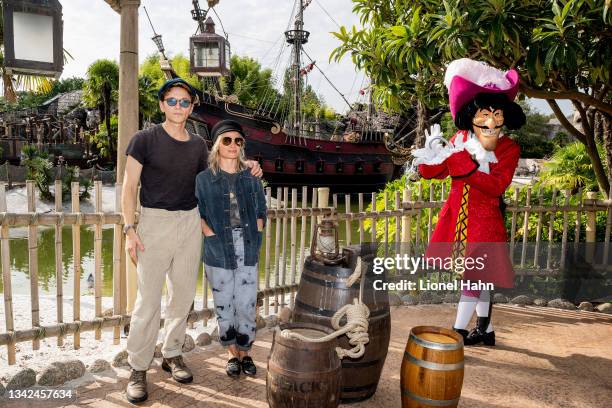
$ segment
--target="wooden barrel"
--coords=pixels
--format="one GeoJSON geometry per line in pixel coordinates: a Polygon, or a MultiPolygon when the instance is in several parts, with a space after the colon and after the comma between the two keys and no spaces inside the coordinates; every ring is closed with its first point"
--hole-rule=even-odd
{"type": "MultiPolygon", "coordinates": [[[[309,257],[306,260],[295,300],[295,305],[292,317],[293,322],[309,322],[326,326],[331,328],[331,319],[337,310],[359,297],[360,281],[348,288],[344,282],[353,272],[356,266],[358,256],[362,254],[362,265],[367,269],[362,300],[370,308],[369,327],[369,341],[366,345],[364,355],[358,359],[346,357],[341,360],[343,376],[341,398],[342,403],[357,402],[371,397],[375,393],[388,350],[391,324],[389,304],[387,291],[377,291],[373,289],[373,280],[384,279],[384,275],[375,275],[372,270],[372,262],[373,255],[364,253],[359,245],[344,247],[345,261],[335,266],[326,265],[309,257]]],[[[339,338],[339,346],[346,349],[352,348],[348,341],[348,337],[344,335],[339,338]]],[[[344,325],[347,321],[343,318],[339,324],[344,325]]]]}
{"type": "Polygon", "coordinates": [[[430,326],[418,326],[412,328],[405,351],[401,369],[402,408],[441,407],[457,407],[461,393],[464,371],[464,360],[463,339],[458,333],[445,328],[430,326]]]}
{"type": "Polygon", "coordinates": [[[335,350],[338,343],[335,339],[319,343],[305,342],[298,340],[288,339],[281,336],[281,330],[288,329],[311,338],[320,338],[332,332],[328,327],[307,323],[290,323],[280,325],[275,329],[271,351],[268,361],[266,388],[269,406],[273,408],[333,408],[338,406],[340,402],[340,385],[342,376],[340,362],[335,350]]]}

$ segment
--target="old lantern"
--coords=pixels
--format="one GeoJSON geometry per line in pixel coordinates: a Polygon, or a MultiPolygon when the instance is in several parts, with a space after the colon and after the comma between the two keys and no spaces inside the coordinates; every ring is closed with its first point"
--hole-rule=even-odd
{"type": "Polygon", "coordinates": [[[191,72],[204,77],[213,77],[226,76],[230,74],[230,45],[226,38],[215,33],[215,24],[209,16],[204,25],[204,30],[190,38],[190,62],[191,72]]]}
{"type": "Polygon", "coordinates": [[[63,69],[63,33],[62,6],[58,0],[3,0],[4,58],[4,69],[7,74],[26,74],[48,76],[59,78],[63,69]]]}

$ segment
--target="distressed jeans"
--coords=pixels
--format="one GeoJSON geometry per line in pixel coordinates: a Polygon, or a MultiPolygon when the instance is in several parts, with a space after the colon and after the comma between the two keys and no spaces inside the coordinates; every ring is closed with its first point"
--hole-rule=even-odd
{"type": "Polygon", "coordinates": [[[250,349],[255,338],[256,326],[257,276],[257,264],[250,266],[244,266],[244,246],[242,229],[238,228],[232,230],[233,241],[237,262],[237,269],[227,269],[205,265],[206,275],[212,289],[213,298],[218,325],[220,343],[224,346],[236,344],[239,350],[246,351],[250,349]]]}

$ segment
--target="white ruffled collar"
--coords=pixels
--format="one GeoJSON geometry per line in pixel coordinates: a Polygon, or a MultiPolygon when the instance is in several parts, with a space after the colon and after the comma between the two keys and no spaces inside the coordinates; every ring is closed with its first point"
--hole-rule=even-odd
{"type": "MultiPolygon", "coordinates": [[[[471,154],[475,156],[476,161],[479,163],[479,170],[485,173],[490,174],[490,169],[489,164],[498,162],[497,158],[494,152],[484,149],[477,136],[471,131],[468,132],[467,140],[465,143],[465,147],[471,154]]],[[[500,140],[504,135],[503,133],[499,135],[500,140]]]]}

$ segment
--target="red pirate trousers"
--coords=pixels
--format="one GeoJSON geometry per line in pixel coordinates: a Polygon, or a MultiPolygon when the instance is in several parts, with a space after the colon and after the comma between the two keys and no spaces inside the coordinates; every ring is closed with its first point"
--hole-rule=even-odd
{"type": "MultiPolygon", "coordinates": [[[[465,266],[464,280],[492,283],[497,287],[509,288],[514,286],[514,272],[510,261],[507,243],[508,239],[500,207],[500,198],[510,184],[519,160],[520,147],[507,136],[501,136],[494,152],[498,163],[490,163],[490,174],[478,170],[478,162],[474,161],[466,150],[453,154],[440,165],[419,165],[419,172],[426,179],[452,177],[451,189],[447,200],[440,212],[438,221],[425,254],[429,262],[433,259],[450,258],[456,238],[456,232],[463,194],[467,193],[467,205],[464,209],[467,213],[467,225],[465,258],[480,259],[480,263],[476,262],[465,266]],[[464,189],[465,184],[470,188],[464,189]]],[[[451,141],[458,137],[467,137],[467,132],[459,131],[451,141]]]]}

